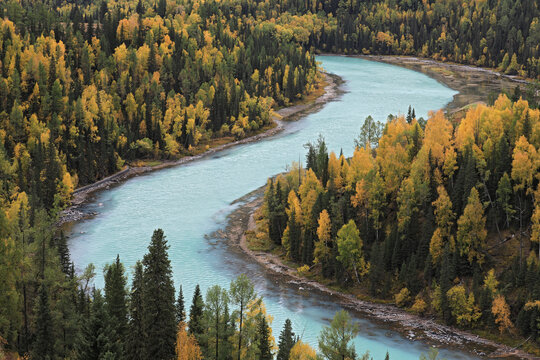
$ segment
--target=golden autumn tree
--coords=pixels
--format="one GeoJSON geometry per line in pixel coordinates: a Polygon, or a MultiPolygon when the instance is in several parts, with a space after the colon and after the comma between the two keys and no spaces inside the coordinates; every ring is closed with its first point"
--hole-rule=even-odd
{"type": "Polygon", "coordinates": [[[503,295],[499,294],[493,301],[491,311],[495,319],[495,323],[498,325],[501,335],[505,331],[512,329],[513,325],[510,319],[510,313],[511,315],[510,309],[503,295]]]}
{"type": "Polygon", "coordinates": [[[320,263],[324,265],[329,260],[330,252],[329,244],[331,240],[331,222],[330,217],[327,210],[323,210],[319,215],[317,232],[318,240],[315,244],[314,256],[315,256],[314,263],[320,263]]]}
{"type": "Polygon", "coordinates": [[[316,352],[309,344],[305,343],[300,340],[299,339],[291,349],[289,356],[289,360],[314,360],[318,357],[316,357],[316,352]]]}
{"type": "Polygon", "coordinates": [[[186,330],[186,324],[181,322],[178,326],[177,338],[176,343],[176,348],[177,360],[202,360],[202,353],[200,348],[193,334],[188,334],[186,330]]]}
{"type": "Polygon", "coordinates": [[[437,190],[439,195],[438,199],[433,203],[436,220],[437,227],[432,236],[430,244],[430,253],[434,263],[438,263],[442,255],[443,250],[446,244],[449,244],[451,250],[455,250],[455,242],[452,232],[455,216],[452,210],[452,204],[444,186],[439,186],[437,190]]]}

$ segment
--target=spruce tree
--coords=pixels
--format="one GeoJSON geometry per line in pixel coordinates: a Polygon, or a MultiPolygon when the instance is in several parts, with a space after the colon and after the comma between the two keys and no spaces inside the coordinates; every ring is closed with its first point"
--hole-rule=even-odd
{"type": "Polygon", "coordinates": [[[126,341],[126,358],[136,360],[141,360],[145,359],[144,352],[145,336],[143,322],[143,313],[144,313],[142,296],[143,290],[143,267],[141,262],[137,261],[132,283],[130,299],[130,319],[128,327],[128,333],[126,341]]]}
{"type": "Polygon", "coordinates": [[[190,310],[190,317],[188,327],[189,333],[195,336],[200,345],[202,339],[201,338],[205,331],[203,314],[204,310],[204,302],[201,293],[199,285],[196,285],[195,291],[193,297],[192,304],[190,310]]]}
{"type": "Polygon", "coordinates": [[[113,340],[123,349],[127,332],[128,324],[127,294],[126,287],[127,280],[124,274],[124,267],[117,254],[115,263],[108,265],[105,269],[105,290],[106,310],[111,320],[111,325],[115,331],[117,338],[113,340]]]}
{"type": "Polygon", "coordinates": [[[64,273],[64,274],[69,275],[70,273],[71,263],[69,249],[67,245],[67,240],[65,236],[63,231],[61,231],[60,236],[58,240],[57,247],[60,260],[61,268],[64,273]]]}
{"type": "Polygon", "coordinates": [[[257,333],[258,340],[258,360],[273,360],[273,355],[271,351],[271,347],[269,339],[269,329],[268,324],[264,315],[261,315],[258,326],[258,335],[257,333]]]}
{"type": "Polygon", "coordinates": [[[177,323],[185,322],[186,320],[185,306],[182,287],[180,284],[180,287],[179,292],[176,304],[176,319],[177,323]]]}
{"type": "Polygon", "coordinates": [[[36,305],[35,334],[35,338],[33,346],[32,357],[33,359],[44,360],[54,358],[54,344],[53,331],[54,327],[49,302],[49,297],[46,284],[42,283],[39,288],[36,305]]]}
{"type": "Polygon", "coordinates": [[[82,336],[77,348],[78,359],[83,360],[87,360],[119,358],[121,349],[112,341],[116,336],[115,331],[109,326],[109,318],[107,314],[103,297],[100,290],[95,290],[93,294],[93,299],[90,314],[85,323],[83,329],[82,336]]]}
{"type": "Polygon", "coordinates": [[[292,330],[292,325],[290,320],[286,319],[284,327],[280,334],[278,347],[279,349],[277,355],[277,360],[289,360],[290,352],[296,341],[295,336],[292,330]]]}
{"type": "Polygon", "coordinates": [[[172,278],[172,270],[167,251],[169,248],[162,229],[158,229],[154,231],[151,242],[148,248],[148,253],[144,256],[143,261],[144,266],[142,299],[143,309],[143,325],[145,336],[145,354],[146,358],[169,360],[175,355],[175,351],[176,333],[177,327],[175,315],[175,291],[172,278]]]}

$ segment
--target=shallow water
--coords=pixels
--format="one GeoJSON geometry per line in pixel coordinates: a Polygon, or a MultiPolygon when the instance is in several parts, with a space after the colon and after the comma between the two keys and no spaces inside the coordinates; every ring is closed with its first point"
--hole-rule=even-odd
{"type": "MultiPolygon", "coordinates": [[[[304,290],[268,275],[257,265],[227,248],[226,244],[206,236],[226,226],[226,218],[235,206],[230,204],[236,199],[264,184],[268,177],[285,170],[285,166],[305,156],[304,143],[316,140],[320,133],[324,134],[329,149],[339,153],[341,148],[346,156],[352,155],[353,141],[365,117],[371,115],[377,120],[384,121],[388,114],[405,113],[409,105],[413,105],[417,115],[426,117],[429,110],[439,109],[452,100],[455,92],[423,74],[399,67],[360,59],[330,56],[319,58],[326,70],[343,78],[345,94],[335,101],[325,105],[323,109],[286,126],[286,130],[277,136],[254,143],[238,146],[198,161],[131,179],[120,186],[99,193],[88,207],[99,213],[96,217],[73,225],[69,244],[72,258],[80,271],[89,263],[96,264],[98,275],[94,285],[103,287],[102,267],[108,262],[112,262],[117,254],[130,270],[136,260],[142,258],[155,228],[163,228],[170,245],[169,255],[173,266],[175,286],[183,285],[185,300],[190,303],[195,284],[200,284],[204,294],[209,286],[217,284],[227,287],[231,280],[244,271],[253,280],[259,294],[263,295],[269,313],[274,316],[273,331],[277,339],[286,318],[291,318],[295,332],[311,345],[316,346],[318,333],[339,308],[325,296],[304,290]]],[[[394,332],[365,319],[358,319],[362,330],[356,341],[357,352],[362,353],[369,349],[375,360],[383,359],[387,350],[392,360],[418,359],[421,352],[426,352],[428,348],[424,343],[411,341],[394,332]]],[[[443,350],[446,359],[471,359],[476,358],[457,351],[443,350]]]]}

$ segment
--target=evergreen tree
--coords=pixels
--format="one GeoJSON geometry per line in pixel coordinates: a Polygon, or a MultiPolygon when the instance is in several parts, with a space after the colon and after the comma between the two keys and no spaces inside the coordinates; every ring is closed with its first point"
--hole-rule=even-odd
{"type": "Polygon", "coordinates": [[[115,331],[117,338],[111,340],[117,343],[120,348],[123,349],[127,333],[128,325],[127,291],[126,288],[127,279],[124,273],[124,267],[119,258],[118,254],[115,263],[106,266],[105,271],[105,293],[106,309],[110,318],[111,326],[115,331]]]}
{"type": "Polygon", "coordinates": [[[266,320],[266,316],[262,315],[260,318],[258,325],[258,331],[257,335],[258,339],[258,360],[273,360],[273,355],[271,351],[271,347],[269,337],[270,337],[268,324],[266,320]]]}
{"type": "Polygon", "coordinates": [[[144,266],[142,299],[143,307],[143,325],[145,336],[145,354],[146,358],[169,360],[175,355],[175,346],[177,326],[175,316],[175,291],[172,278],[172,270],[167,251],[169,247],[162,230],[158,229],[154,231],[151,242],[148,248],[148,253],[144,256],[143,261],[144,266]]]}
{"type": "Polygon", "coordinates": [[[137,261],[133,278],[130,297],[130,317],[129,321],[126,351],[126,358],[136,360],[144,360],[145,358],[144,351],[145,337],[143,321],[144,310],[143,305],[143,289],[144,285],[143,280],[143,267],[141,262],[137,261]]]}
{"type": "Polygon", "coordinates": [[[93,294],[93,299],[89,316],[84,325],[82,336],[77,351],[78,359],[85,360],[108,359],[120,358],[120,348],[110,341],[116,336],[114,331],[109,325],[109,318],[107,314],[103,297],[100,290],[95,290],[93,294]]]}
{"type": "Polygon", "coordinates": [[[61,268],[64,273],[67,277],[70,274],[71,264],[69,249],[67,245],[67,241],[63,231],[61,231],[57,246],[60,260],[61,268]]]}
{"type": "Polygon", "coordinates": [[[39,288],[36,306],[35,333],[35,339],[33,344],[32,359],[41,359],[46,360],[54,358],[54,328],[49,301],[49,297],[47,287],[43,281],[39,288]]]}
{"type": "Polygon", "coordinates": [[[177,323],[185,322],[186,320],[185,306],[183,292],[181,284],[180,287],[179,292],[176,304],[176,319],[177,323]]]}
{"type": "Polygon", "coordinates": [[[278,347],[279,349],[277,355],[277,360],[289,360],[290,351],[294,345],[296,341],[294,332],[292,330],[292,325],[290,320],[286,319],[284,327],[280,334],[278,347]]]}
{"type": "Polygon", "coordinates": [[[189,331],[190,334],[194,335],[200,345],[200,341],[205,332],[204,321],[204,303],[200,289],[199,285],[196,286],[194,293],[190,310],[190,317],[188,325],[189,331]]]}

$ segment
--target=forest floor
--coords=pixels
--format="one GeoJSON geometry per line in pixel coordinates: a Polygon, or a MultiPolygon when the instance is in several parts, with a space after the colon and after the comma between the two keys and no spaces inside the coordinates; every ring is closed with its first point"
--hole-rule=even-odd
{"type": "Polygon", "coordinates": [[[263,203],[265,185],[234,202],[241,204],[228,216],[228,224],[225,230],[211,235],[228,241],[232,249],[237,249],[252,260],[260,264],[269,276],[280,277],[279,281],[286,282],[291,286],[309,292],[316,291],[361,317],[366,317],[386,328],[396,331],[411,340],[423,342],[433,346],[466,351],[481,357],[513,359],[539,359],[521,350],[484,338],[472,333],[441,324],[433,318],[423,317],[408,312],[392,304],[372,301],[368,301],[344,290],[339,290],[316,280],[301,276],[293,265],[286,263],[282,253],[254,249],[247,238],[258,230],[254,215],[263,203]]]}
{"type": "Polygon", "coordinates": [[[343,82],[340,77],[332,74],[323,73],[323,79],[317,85],[314,91],[291,106],[278,109],[272,113],[272,124],[264,128],[258,133],[236,141],[232,137],[215,139],[212,143],[195,151],[194,155],[185,156],[175,160],[161,160],[137,161],[127,166],[122,170],[110,176],[93,183],[74,190],[71,206],[61,212],[57,225],[60,226],[92,217],[97,214],[85,210],[83,205],[91,200],[91,196],[101,190],[107,190],[122,183],[130,178],[163,169],[177,166],[198,160],[232,147],[257,141],[275,135],[283,130],[286,122],[295,120],[311,112],[317,111],[328,102],[337,98],[342,92],[340,86],[343,82]]]}

